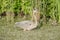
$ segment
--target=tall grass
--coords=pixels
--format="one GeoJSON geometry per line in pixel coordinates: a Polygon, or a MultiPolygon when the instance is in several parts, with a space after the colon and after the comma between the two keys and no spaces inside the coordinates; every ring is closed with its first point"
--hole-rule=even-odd
{"type": "Polygon", "coordinates": [[[40,15],[40,20],[42,19],[44,23],[47,23],[50,19],[57,22],[60,22],[60,14],[59,14],[59,10],[60,10],[59,8],[60,6],[59,6],[59,0],[0,0],[0,14],[2,14],[3,12],[6,12],[7,15],[6,16],[7,16],[7,20],[10,20],[11,19],[12,22],[14,20],[14,15],[15,13],[17,14],[20,15],[20,12],[23,11],[25,15],[24,16],[26,16],[28,14],[28,15],[32,16],[32,11],[34,8],[37,8],[39,11],[40,14],[39,14],[40,15]],[[10,18],[8,17],[8,15],[10,15],[10,18]],[[8,14],[10,12],[10,14],[8,14]],[[14,12],[12,13],[12,12],[14,12]],[[11,16],[11,15],[13,15],[11,16]],[[8,12],[8,13],[7,12],[8,12]]]}

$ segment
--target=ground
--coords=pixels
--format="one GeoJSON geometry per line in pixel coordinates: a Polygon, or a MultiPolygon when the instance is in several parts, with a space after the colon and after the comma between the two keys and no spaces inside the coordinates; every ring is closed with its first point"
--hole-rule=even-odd
{"type": "MultiPolygon", "coordinates": [[[[29,31],[24,31],[19,28],[17,28],[13,26],[9,25],[11,26],[3,26],[5,25],[2,26],[1,24],[5,24],[3,23],[5,22],[1,23],[0,24],[0,40],[60,40],[60,26],[55,26],[49,25],[45,25],[36,29],[29,31]]],[[[1,21],[0,20],[0,22],[1,22],[1,21]]]]}
{"type": "Polygon", "coordinates": [[[43,26],[39,29],[35,29],[30,31],[25,31],[21,30],[18,28],[8,27],[0,26],[0,40],[60,40],[60,26],[43,26]]]}

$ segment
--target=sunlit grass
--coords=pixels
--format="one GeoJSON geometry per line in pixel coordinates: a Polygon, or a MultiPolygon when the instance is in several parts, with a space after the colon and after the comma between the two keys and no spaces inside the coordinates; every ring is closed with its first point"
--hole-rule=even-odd
{"type": "Polygon", "coordinates": [[[24,31],[19,28],[12,26],[13,25],[4,26],[5,23],[1,23],[4,22],[0,20],[0,40],[60,40],[60,26],[55,26],[49,25],[51,26],[47,25],[43,25],[43,26],[33,30],[29,31],[24,31]]]}

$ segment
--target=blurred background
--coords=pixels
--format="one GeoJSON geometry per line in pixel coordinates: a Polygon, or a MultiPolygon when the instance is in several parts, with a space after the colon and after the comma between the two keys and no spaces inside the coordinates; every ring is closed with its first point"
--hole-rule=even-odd
{"type": "MultiPolygon", "coordinates": [[[[55,37],[56,34],[58,34],[58,32],[60,31],[59,29],[60,29],[59,25],[60,26],[60,0],[0,0],[0,40],[15,40],[16,37],[16,40],[20,40],[20,38],[19,37],[21,37],[21,40],[24,40],[24,38],[26,36],[25,40],[28,40],[28,39],[30,40],[31,39],[31,40],[40,40],[40,38],[41,38],[41,40],[45,40],[46,39],[47,40],[47,39],[50,40],[52,38],[49,36],[49,32],[51,32],[52,34],[51,36],[54,36],[55,37]],[[39,19],[39,24],[38,24],[38,27],[37,30],[34,30],[35,32],[31,31],[31,32],[23,32],[19,30],[19,28],[16,29],[16,28],[14,28],[14,24],[15,24],[15,22],[25,21],[24,20],[31,20],[32,17],[32,13],[34,8],[38,9],[39,12],[38,12],[40,16],[39,17],[41,18],[39,19]],[[30,36],[29,33],[33,34],[31,35],[32,36],[32,39],[31,39],[31,37],[29,37],[30,36]],[[44,36],[45,34],[47,34],[47,36],[44,36]],[[54,34],[55,31],[56,30],[56,33],[54,34]],[[34,35],[34,32],[36,35],[34,35]],[[41,33],[44,33],[44,34],[41,34],[41,33]],[[26,35],[28,34],[28,37],[26,35]],[[41,34],[41,37],[39,36],[41,34]],[[49,31],[47,32],[48,29],[49,31]],[[50,31],[49,29],[51,29],[50,31]],[[22,34],[20,35],[20,33],[22,34]],[[41,26],[43,26],[41,27],[41,26]],[[42,30],[40,31],[40,30],[42,30]],[[19,34],[17,35],[17,34],[19,34]],[[25,34],[23,35],[23,34],[25,34]],[[38,34],[38,36],[37,35],[38,34]],[[34,37],[34,36],[36,36],[34,37]],[[35,38],[36,37],[36,39],[35,38]],[[11,38],[9,39],[9,38],[11,38]],[[46,26],[47,25],[47,26],[46,26]],[[56,26],[56,27],[55,27],[56,26]],[[38,31],[39,31],[39,32],[38,31]],[[44,32],[45,31],[45,32],[44,32]],[[16,33],[17,32],[17,33],[16,33]],[[20,36],[19,36],[20,35],[20,36]],[[24,35],[25,35],[25,36],[24,35]],[[38,37],[38,38],[37,38],[38,37]],[[46,37],[46,38],[45,37],[46,37]],[[49,37],[49,38],[48,38],[49,37]],[[29,38],[30,38],[30,39],[29,38]]],[[[60,34],[56,36],[58,36],[58,38],[55,39],[53,39],[53,37],[52,37],[53,40],[60,40],[59,38],[60,36],[59,36],[60,34]]]]}
{"type": "Polygon", "coordinates": [[[15,24],[13,23],[18,21],[25,20],[30,20],[32,16],[32,12],[34,8],[37,8],[39,11],[40,19],[40,23],[44,24],[48,24],[47,23],[55,25],[55,24],[60,23],[60,11],[59,13],[60,8],[58,7],[60,7],[59,2],[59,0],[0,0],[0,22],[1,20],[0,24],[3,25],[5,25],[3,24],[2,23],[4,22],[6,26],[6,24],[7,24],[11,23],[9,24],[15,24]]]}

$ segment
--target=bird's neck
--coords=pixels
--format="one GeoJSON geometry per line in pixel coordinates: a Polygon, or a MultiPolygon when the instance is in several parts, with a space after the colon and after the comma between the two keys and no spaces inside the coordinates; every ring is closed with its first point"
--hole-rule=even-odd
{"type": "Polygon", "coordinates": [[[32,20],[37,26],[37,23],[38,25],[37,18],[34,14],[32,20]]]}

